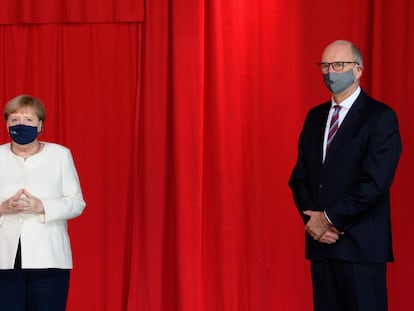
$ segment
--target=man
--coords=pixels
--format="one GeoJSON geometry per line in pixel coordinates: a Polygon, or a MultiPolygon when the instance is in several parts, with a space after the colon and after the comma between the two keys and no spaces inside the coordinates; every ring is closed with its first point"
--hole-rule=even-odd
{"type": "Polygon", "coordinates": [[[341,40],[332,43],[323,51],[319,65],[325,83],[332,95],[332,100],[311,109],[306,118],[299,140],[297,162],[292,172],[289,182],[296,205],[305,223],[306,237],[306,258],[311,260],[311,271],[313,288],[314,310],[321,311],[370,311],[387,310],[386,263],[393,260],[390,221],[390,190],[401,151],[401,142],[396,114],[390,107],[371,98],[360,88],[359,84],[363,69],[362,57],[357,47],[350,42],[341,40]]]}

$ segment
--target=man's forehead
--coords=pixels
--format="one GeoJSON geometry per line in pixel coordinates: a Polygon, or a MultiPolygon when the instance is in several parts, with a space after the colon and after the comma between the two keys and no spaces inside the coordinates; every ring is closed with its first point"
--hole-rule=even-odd
{"type": "Polygon", "coordinates": [[[349,44],[341,43],[334,43],[330,45],[323,51],[322,58],[328,57],[343,56],[352,56],[352,49],[350,45],[349,44]]]}

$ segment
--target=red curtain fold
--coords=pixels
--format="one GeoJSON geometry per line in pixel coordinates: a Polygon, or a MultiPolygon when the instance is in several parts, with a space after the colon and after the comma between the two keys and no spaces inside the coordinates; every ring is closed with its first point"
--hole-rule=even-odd
{"type": "Polygon", "coordinates": [[[144,0],[58,0],[13,0],[15,1],[2,0],[0,3],[0,24],[55,23],[90,23],[125,22],[136,22],[144,20],[144,0]]]}
{"type": "MultiPolygon", "coordinates": [[[[229,311],[250,310],[271,311],[276,310],[297,311],[312,310],[311,286],[308,263],[304,259],[303,226],[295,209],[287,184],[290,171],[296,159],[296,143],[305,115],[309,108],[330,98],[316,65],[325,45],[338,38],[354,41],[362,50],[366,64],[361,86],[371,95],[390,104],[399,114],[404,149],[392,194],[392,209],[396,263],[389,266],[390,310],[408,310],[411,305],[410,287],[400,285],[414,276],[411,260],[413,252],[409,244],[411,211],[410,181],[413,170],[409,160],[414,156],[411,116],[414,108],[409,102],[414,64],[410,57],[414,52],[413,1],[408,1],[322,1],[244,0],[233,3],[219,0],[146,0],[145,23],[75,23],[0,25],[0,103],[22,93],[30,93],[44,100],[48,112],[42,139],[57,142],[71,147],[87,203],[85,214],[68,222],[75,259],[67,310],[229,311]]],[[[73,11],[62,7],[54,19],[72,15],[73,11]]],[[[4,125],[0,132],[0,141],[8,141],[4,125]]],[[[103,6],[96,12],[103,12],[108,2],[98,1],[103,6]]],[[[97,2],[88,2],[78,6],[92,6],[97,2]]],[[[11,4],[2,4],[9,12],[11,4]]]]}

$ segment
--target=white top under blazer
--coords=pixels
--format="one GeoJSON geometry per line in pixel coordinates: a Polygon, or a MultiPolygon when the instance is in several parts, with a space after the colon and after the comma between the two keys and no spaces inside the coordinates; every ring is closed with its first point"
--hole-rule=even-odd
{"type": "Polygon", "coordinates": [[[32,214],[17,214],[0,216],[0,269],[13,269],[19,238],[21,239],[22,269],[40,269],[51,268],[72,269],[72,256],[69,237],[67,230],[67,220],[79,216],[83,211],[85,206],[79,180],[70,150],[63,146],[53,143],[41,142],[45,145],[40,152],[25,159],[12,153],[10,147],[10,143],[0,145],[0,203],[8,199],[21,189],[25,189],[34,196],[41,200],[45,211],[44,215],[32,214]]]}

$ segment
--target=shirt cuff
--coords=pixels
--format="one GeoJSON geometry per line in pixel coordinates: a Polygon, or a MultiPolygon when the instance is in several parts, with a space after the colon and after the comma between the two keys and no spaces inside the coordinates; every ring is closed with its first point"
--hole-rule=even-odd
{"type": "Polygon", "coordinates": [[[332,221],[331,221],[326,212],[327,211],[323,211],[324,214],[328,222],[332,225],[333,225],[332,221]]]}

